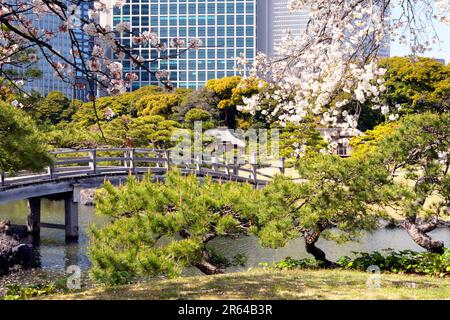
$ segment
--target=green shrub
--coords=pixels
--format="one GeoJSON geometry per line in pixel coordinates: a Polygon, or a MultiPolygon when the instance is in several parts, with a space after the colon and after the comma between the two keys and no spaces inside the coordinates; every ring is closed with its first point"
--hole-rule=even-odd
{"type": "Polygon", "coordinates": [[[407,250],[396,252],[391,249],[384,250],[387,254],[383,254],[379,252],[366,253],[360,252],[356,253],[356,258],[352,259],[347,256],[341,257],[338,262],[338,265],[345,269],[362,270],[366,270],[369,266],[374,265],[378,266],[383,271],[395,273],[408,273],[423,274],[443,277],[450,275],[450,248],[446,248],[442,255],[436,253],[418,252],[407,250]]]}
{"type": "Polygon", "coordinates": [[[272,269],[282,270],[305,269],[317,269],[323,267],[324,267],[323,262],[315,260],[314,258],[295,259],[291,257],[286,257],[286,258],[278,262],[268,266],[272,269]]]}
{"type": "Polygon", "coordinates": [[[39,171],[49,165],[53,161],[48,153],[44,135],[38,129],[31,117],[26,114],[21,110],[15,108],[11,105],[0,101],[0,171],[9,172],[13,172],[23,170],[39,171]]]}
{"type": "MultiPolygon", "coordinates": [[[[450,276],[450,248],[446,248],[443,255],[434,253],[422,252],[416,252],[409,250],[405,250],[398,252],[389,249],[383,250],[385,254],[376,251],[371,253],[359,252],[353,252],[357,255],[353,259],[348,256],[344,256],[339,259],[336,266],[343,269],[352,270],[365,271],[371,266],[378,266],[381,271],[402,274],[407,273],[436,276],[443,277],[450,276]]],[[[315,269],[324,267],[323,263],[312,258],[299,259],[299,260],[289,257],[273,264],[262,263],[259,265],[273,269],[282,270],[305,269],[315,269]]]]}
{"type": "Polygon", "coordinates": [[[7,291],[4,297],[0,296],[0,300],[25,300],[34,298],[44,296],[61,293],[68,293],[72,291],[67,288],[67,277],[61,277],[54,280],[49,283],[42,283],[24,286],[17,284],[12,284],[7,286],[7,291]]]}
{"type": "Polygon", "coordinates": [[[15,284],[7,286],[7,291],[3,299],[6,300],[25,300],[40,296],[43,296],[53,294],[57,292],[57,289],[54,284],[44,285],[22,286],[15,284]]]}
{"type": "Polygon", "coordinates": [[[235,255],[232,259],[228,259],[228,258],[220,254],[214,250],[209,248],[209,252],[211,256],[211,260],[213,264],[218,266],[221,268],[225,268],[235,266],[244,266],[247,262],[247,258],[245,255],[239,254],[235,255]]]}

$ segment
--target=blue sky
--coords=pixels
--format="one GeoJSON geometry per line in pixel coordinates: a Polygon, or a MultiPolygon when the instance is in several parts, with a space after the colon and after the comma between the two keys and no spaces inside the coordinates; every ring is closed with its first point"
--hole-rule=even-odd
{"type": "MultiPolygon", "coordinates": [[[[432,51],[426,53],[424,56],[436,58],[445,59],[447,64],[450,63],[450,25],[442,24],[444,23],[435,22],[436,31],[442,43],[440,47],[436,44],[432,51]]],[[[410,50],[405,46],[400,45],[397,43],[391,42],[391,56],[402,56],[410,54],[410,50]]]]}

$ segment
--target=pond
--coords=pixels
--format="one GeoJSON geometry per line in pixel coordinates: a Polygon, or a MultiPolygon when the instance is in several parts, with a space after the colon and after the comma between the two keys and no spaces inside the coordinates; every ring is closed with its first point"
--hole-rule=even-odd
{"type": "MultiPolygon", "coordinates": [[[[41,229],[40,245],[37,249],[40,256],[40,266],[44,270],[63,274],[66,267],[70,265],[79,265],[85,272],[90,266],[86,253],[89,240],[87,234],[89,224],[102,225],[108,222],[108,218],[95,215],[94,207],[79,205],[80,238],[78,242],[66,243],[64,231],[52,229],[41,229]]],[[[290,242],[286,247],[279,249],[269,249],[261,247],[255,237],[249,236],[243,236],[236,239],[218,238],[211,243],[211,247],[218,253],[230,259],[239,254],[243,255],[248,259],[245,267],[231,267],[228,271],[236,271],[258,266],[260,262],[271,262],[278,261],[288,256],[296,258],[302,258],[310,256],[304,251],[303,239],[298,239],[290,242]]],[[[326,240],[320,240],[318,246],[324,250],[330,259],[336,259],[344,255],[351,255],[353,251],[363,251],[367,252],[389,248],[397,250],[411,249],[418,251],[423,251],[420,247],[414,243],[404,229],[387,229],[383,228],[371,233],[365,233],[360,242],[353,242],[340,245],[326,240]]],[[[27,201],[18,201],[0,205],[0,220],[9,220],[14,224],[25,225],[27,213],[27,201]]],[[[64,201],[53,201],[42,199],[42,214],[41,221],[49,223],[64,223],[64,201]]],[[[446,246],[450,246],[450,228],[440,228],[429,234],[435,238],[444,241],[446,246]]]]}

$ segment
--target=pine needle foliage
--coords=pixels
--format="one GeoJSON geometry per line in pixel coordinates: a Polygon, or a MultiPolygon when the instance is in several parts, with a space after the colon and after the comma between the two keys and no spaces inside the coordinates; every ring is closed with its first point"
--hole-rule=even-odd
{"type": "Polygon", "coordinates": [[[209,252],[206,247],[207,243],[218,236],[234,236],[247,233],[250,223],[249,219],[253,203],[245,200],[252,198],[257,192],[251,185],[226,182],[218,183],[206,177],[202,182],[195,176],[184,176],[177,172],[169,172],[162,181],[149,176],[139,182],[135,177],[130,177],[125,185],[116,188],[108,181],[99,192],[97,198],[97,213],[112,217],[114,222],[103,228],[91,228],[91,243],[89,247],[89,255],[93,264],[91,274],[95,280],[109,284],[117,284],[126,283],[140,277],[155,276],[175,277],[180,275],[185,268],[193,266],[208,274],[223,272],[213,264],[209,252]]]}

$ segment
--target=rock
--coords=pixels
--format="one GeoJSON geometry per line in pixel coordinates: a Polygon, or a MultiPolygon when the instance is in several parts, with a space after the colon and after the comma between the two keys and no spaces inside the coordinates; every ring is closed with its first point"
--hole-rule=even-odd
{"type": "Polygon", "coordinates": [[[20,225],[11,225],[10,228],[10,234],[19,239],[26,239],[28,236],[28,231],[26,226],[20,225]]]}
{"type": "Polygon", "coordinates": [[[15,265],[19,265],[24,267],[27,268],[32,267],[34,259],[32,246],[27,244],[20,244],[17,246],[12,248],[11,253],[12,251],[12,256],[15,263],[15,265]]]}
{"type": "Polygon", "coordinates": [[[11,236],[17,239],[24,239],[28,237],[28,233],[27,228],[26,226],[18,225],[14,225],[10,223],[11,222],[7,220],[5,221],[0,221],[0,234],[11,236]]]}
{"type": "Polygon", "coordinates": [[[8,273],[9,269],[15,265],[14,256],[12,249],[20,245],[19,241],[10,236],[7,235],[3,233],[4,234],[0,234],[0,275],[2,275],[8,273]]]}
{"type": "Polygon", "coordinates": [[[95,204],[95,199],[96,189],[82,189],[84,190],[80,190],[80,204],[88,206],[94,206],[95,204]]]}
{"type": "Polygon", "coordinates": [[[32,267],[34,264],[34,257],[33,250],[31,245],[21,243],[16,237],[11,234],[11,224],[7,221],[2,221],[0,224],[0,275],[3,275],[7,273],[16,266],[20,266],[26,268],[32,267]]]}
{"type": "Polygon", "coordinates": [[[10,221],[6,220],[7,221],[0,221],[0,234],[12,235],[11,234],[11,225],[10,221]]]}

